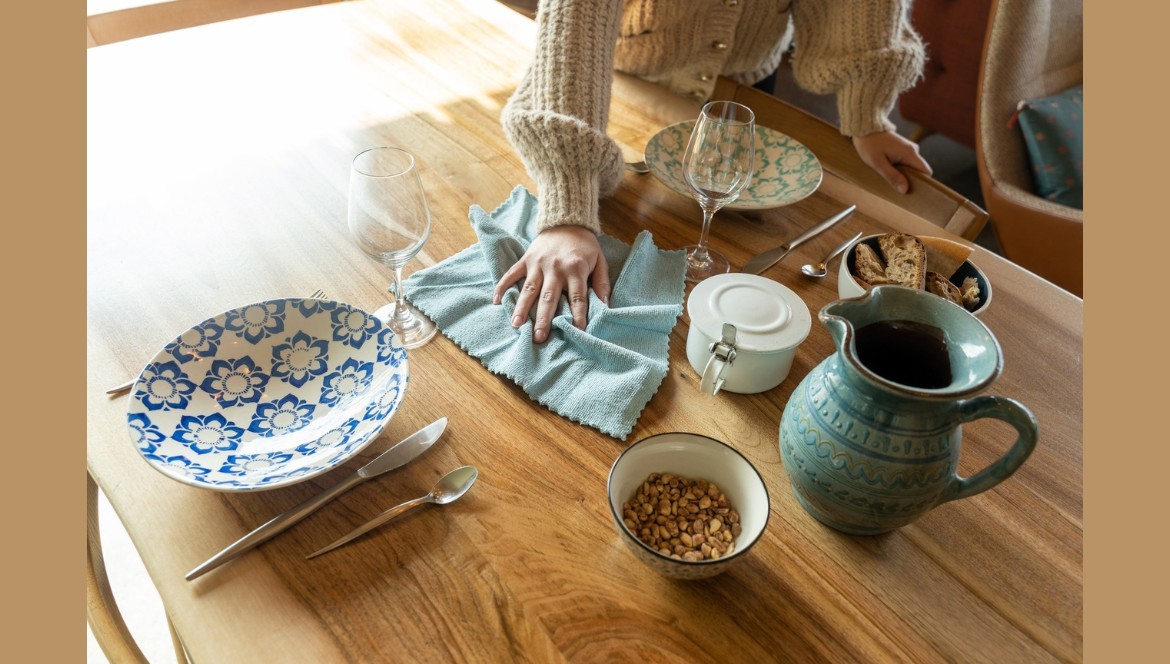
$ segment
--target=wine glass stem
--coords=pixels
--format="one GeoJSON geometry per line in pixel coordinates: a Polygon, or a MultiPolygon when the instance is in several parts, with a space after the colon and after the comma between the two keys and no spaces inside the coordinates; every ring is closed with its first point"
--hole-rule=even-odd
{"type": "Polygon", "coordinates": [[[698,243],[693,252],[693,258],[696,263],[705,263],[709,258],[707,247],[708,237],[710,226],[716,210],[708,206],[701,206],[703,213],[703,218],[700,237],[698,243]]]}
{"type": "Polygon", "coordinates": [[[395,306],[393,316],[394,320],[401,325],[409,323],[411,316],[407,308],[405,296],[403,292],[402,279],[402,271],[403,267],[400,262],[392,267],[393,289],[395,300],[395,306]]]}

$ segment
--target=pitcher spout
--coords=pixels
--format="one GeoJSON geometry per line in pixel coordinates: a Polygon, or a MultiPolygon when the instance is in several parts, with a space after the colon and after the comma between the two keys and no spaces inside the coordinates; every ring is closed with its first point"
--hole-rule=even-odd
{"type": "Polygon", "coordinates": [[[854,332],[858,327],[865,324],[872,317],[865,312],[872,307],[872,290],[863,295],[855,298],[841,299],[825,305],[818,314],[818,319],[827,329],[839,354],[845,356],[851,354],[854,332]]]}
{"type": "Polygon", "coordinates": [[[907,397],[932,399],[964,397],[979,392],[996,379],[1002,370],[1002,357],[997,340],[983,323],[962,308],[924,291],[893,285],[878,285],[859,297],[839,300],[824,306],[817,316],[834,340],[838,358],[848,371],[869,385],[898,392],[907,397]]]}

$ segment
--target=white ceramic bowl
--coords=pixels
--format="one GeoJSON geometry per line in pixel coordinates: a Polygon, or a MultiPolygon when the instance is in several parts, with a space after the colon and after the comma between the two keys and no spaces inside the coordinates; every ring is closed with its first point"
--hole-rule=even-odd
{"type": "MultiPolygon", "coordinates": [[[[854,278],[853,269],[856,245],[863,243],[869,244],[880,255],[878,239],[882,234],[873,234],[859,239],[844,253],[838,271],[838,292],[840,299],[862,296],[867,290],[854,278]]],[[[970,313],[979,315],[986,311],[992,299],[991,285],[985,274],[971,261],[967,259],[956,271],[950,280],[958,287],[966,277],[974,277],[979,285],[981,296],[981,305],[970,313]]],[[[959,243],[943,238],[927,236],[936,243],[959,245],[959,243]]]]}
{"type": "Polygon", "coordinates": [[[311,478],[342,464],[376,438],[399,406],[407,384],[408,366],[404,349],[395,334],[373,315],[341,302],[299,298],[264,301],[231,310],[193,326],[162,349],[142,371],[128,400],[129,436],[144,459],[162,474],[189,485],[223,491],[256,491],[285,486],[311,478]]]}
{"type": "Polygon", "coordinates": [[[729,445],[702,435],[687,433],[664,433],[643,438],[629,446],[617,459],[611,469],[607,484],[608,497],[612,515],[621,537],[636,557],[655,571],[668,577],[680,579],[698,579],[710,577],[723,572],[743,558],[764,531],[770,514],[769,496],[765,485],[757,470],[745,457],[729,445]],[[687,561],[666,556],[641,541],[623,522],[623,504],[633,498],[638,488],[651,473],[668,473],[694,480],[702,479],[716,484],[726,495],[730,504],[740,515],[741,532],[735,539],[732,553],[722,558],[700,561],[687,561]]]}

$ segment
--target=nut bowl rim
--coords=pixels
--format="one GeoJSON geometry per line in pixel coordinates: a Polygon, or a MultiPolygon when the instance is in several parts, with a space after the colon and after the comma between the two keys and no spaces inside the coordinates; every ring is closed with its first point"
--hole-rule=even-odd
{"type": "Polygon", "coordinates": [[[621,534],[640,549],[659,561],[697,570],[706,567],[726,567],[752,549],[765,532],[771,515],[771,502],[767,484],[755,465],[742,453],[727,443],[706,435],[689,432],[671,431],[646,436],[629,445],[614,461],[607,477],[606,494],[611,515],[621,534]],[[699,440],[691,442],[713,443],[730,451],[744,463],[758,482],[763,492],[764,517],[758,532],[742,548],[737,544],[736,549],[730,555],[711,560],[689,561],[664,555],[643,542],[636,534],[631,532],[615,508],[614,498],[614,475],[626,455],[641,445],[650,443],[663,438],[680,436],[699,440]]]}

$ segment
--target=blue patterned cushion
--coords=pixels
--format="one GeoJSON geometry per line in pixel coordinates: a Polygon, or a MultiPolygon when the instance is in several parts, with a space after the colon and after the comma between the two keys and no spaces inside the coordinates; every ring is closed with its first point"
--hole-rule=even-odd
{"type": "Polygon", "coordinates": [[[1083,84],[1045,98],[1021,102],[1017,113],[1019,125],[1026,145],[1034,180],[1035,193],[1051,201],[1079,209],[1083,208],[1083,84]]]}

